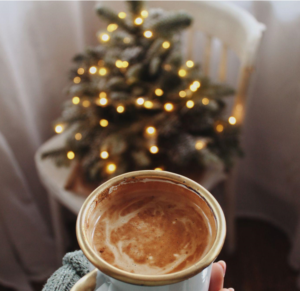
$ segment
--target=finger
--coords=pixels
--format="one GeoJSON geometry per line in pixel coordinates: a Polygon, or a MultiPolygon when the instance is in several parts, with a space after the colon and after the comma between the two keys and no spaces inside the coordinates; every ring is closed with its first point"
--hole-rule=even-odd
{"type": "Polygon", "coordinates": [[[222,264],[216,263],[214,263],[212,267],[212,270],[210,284],[209,291],[219,291],[223,288],[224,278],[225,273],[223,268],[222,264]]]}
{"type": "Polygon", "coordinates": [[[225,277],[226,269],[227,265],[226,265],[225,261],[222,260],[217,263],[220,264],[222,267],[224,271],[224,275],[225,277]]]}

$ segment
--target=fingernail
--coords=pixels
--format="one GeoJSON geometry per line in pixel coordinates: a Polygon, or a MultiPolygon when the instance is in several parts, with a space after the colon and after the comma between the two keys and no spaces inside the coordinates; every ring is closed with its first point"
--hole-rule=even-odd
{"type": "Polygon", "coordinates": [[[234,289],[233,288],[229,288],[229,291],[234,291],[234,289]]]}
{"type": "Polygon", "coordinates": [[[218,262],[222,267],[223,268],[224,276],[225,278],[226,270],[226,266],[227,268],[225,261],[222,260],[218,262]]]}

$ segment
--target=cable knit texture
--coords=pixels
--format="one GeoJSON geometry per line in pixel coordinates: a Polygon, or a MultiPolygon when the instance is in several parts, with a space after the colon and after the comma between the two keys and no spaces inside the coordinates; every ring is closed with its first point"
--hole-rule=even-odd
{"type": "Polygon", "coordinates": [[[85,275],[90,271],[89,266],[90,264],[86,257],[83,255],[82,251],[74,251],[76,252],[67,253],[64,257],[62,262],[63,266],[53,273],[53,274],[48,280],[42,291],[69,291],[78,280],[85,275]]]}

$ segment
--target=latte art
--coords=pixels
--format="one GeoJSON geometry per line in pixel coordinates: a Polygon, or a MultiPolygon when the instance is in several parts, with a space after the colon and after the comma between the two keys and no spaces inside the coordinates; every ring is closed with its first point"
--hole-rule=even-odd
{"type": "Polygon", "coordinates": [[[143,189],[142,191],[129,193],[120,193],[112,197],[108,196],[105,200],[107,200],[94,227],[92,239],[94,248],[103,259],[110,264],[116,267],[133,273],[149,275],[166,274],[176,272],[185,269],[199,261],[206,251],[211,242],[211,228],[207,217],[198,204],[183,195],[172,192],[149,189],[143,189]]]}

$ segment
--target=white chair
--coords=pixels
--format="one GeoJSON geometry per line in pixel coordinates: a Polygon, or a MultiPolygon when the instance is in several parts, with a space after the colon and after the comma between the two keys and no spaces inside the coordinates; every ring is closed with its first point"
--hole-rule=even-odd
{"type": "MultiPolygon", "coordinates": [[[[188,47],[186,51],[186,58],[190,59],[193,54],[193,43],[196,33],[200,32],[204,34],[206,39],[204,51],[204,55],[203,68],[206,75],[210,75],[210,68],[212,53],[212,41],[215,37],[220,40],[222,44],[221,56],[219,67],[219,80],[222,82],[226,81],[228,50],[232,50],[236,54],[240,62],[239,73],[237,83],[235,100],[232,115],[235,116],[238,124],[242,124],[244,118],[246,95],[247,90],[251,73],[253,71],[258,47],[265,27],[255,19],[252,15],[240,8],[232,4],[220,2],[158,1],[148,1],[148,7],[160,7],[166,10],[184,10],[190,13],[194,19],[193,25],[188,32],[189,41],[187,41],[188,47]]],[[[70,170],[63,168],[56,168],[51,160],[41,160],[41,153],[47,149],[57,147],[64,141],[64,135],[54,137],[47,142],[37,151],[35,159],[38,170],[42,181],[49,193],[53,225],[58,253],[59,261],[64,252],[63,225],[60,212],[60,203],[69,208],[73,213],[77,214],[84,199],[64,189],[65,184],[70,170]]],[[[235,211],[235,194],[233,184],[233,174],[225,175],[222,168],[211,168],[205,174],[199,183],[210,190],[222,181],[225,181],[224,186],[226,201],[225,214],[227,221],[228,228],[227,245],[229,250],[233,252],[235,239],[235,229],[234,225],[235,211]]],[[[125,6],[123,2],[106,1],[101,1],[106,5],[111,7],[116,10],[124,10],[125,6]]]]}

